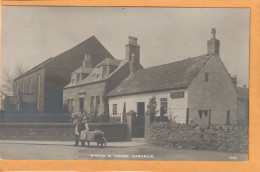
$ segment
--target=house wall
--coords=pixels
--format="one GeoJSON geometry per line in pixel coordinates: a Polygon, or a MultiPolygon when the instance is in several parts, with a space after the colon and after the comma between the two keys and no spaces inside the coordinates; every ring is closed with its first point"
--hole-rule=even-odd
{"type": "Polygon", "coordinates": [[[190,109],[190,119],[200,123],[208,124],[209,118],[209,114],[207,117],[203,114],[202,118],[200,118],[198,110],[206,110],[211,109],[211,118],[210,120],[211,124],[226,124],[227,114],[227,110],[230,110],[230,120],[231,124],[237,124],[237,100],[236,96],[237,94],[235,88],[227,71],[224,65],[219,57],[216,56],[212,59],[209,60],[205,66],[199,73],[195,79],[192,82],[188,89],[189,96],[188,101],[188,106],[190,109]],[[205,72],[209,73],[209,77],[208,82],[205,82],[205,72]]]}
{"type": "MultiPolygon", "coordinates": [[[[154,97],[155,96],[156,97],[157,105],[157,110],[161,109],[160,108],[160,99],[163,98],[167,98],[168,107],[167,112],[167,116],[171,117],[175,117],[176,122],[181,123],[186,123],[186,109],[188,106],[188,94],[187,90],[171,90],[169,91],[165,91],[149,93],[138,94],[121,96],[115,97],[109,97],[109,110],[111,117],[113,114],[113,104],[117,104],[117,111],[120,115],[121,114],[123,113],[123,109],[124,103],[125,101],[126,107],[126,112],[132,110],[136,112],[137,112],[137,102],[145,102],[145,111],[148,111],[147,106],[149,103],[150,98],[154,97]],[[179,91],[184,91],[184,98],[171,98],[170,95],[171,92],[181,92],[179,91]]],[[[161,114],[159,113],[159,111],[157,115],[161,114]]]]}
{"type": "Polygon", "coordinates": [[[35,96],[36,100],[39,100],[39,109],[37,110],[44,110],[44,103],[45,95],[44,97],[45,85],[45,70],[46,69],[42,68],[40,69],[28,74],[25,76],[14,81],[15,89],[14,95],[17,96],[17,86],[19,90],[19,92],[29,93],[29,81],[31,78],[32,86],[32,92],[35,96]],[[38,77],[40,74],[40,95],[38,99],[37,98],[38,81],[37,83],[38,77]],[[23,89],[23,81],[24,83],[24,91],[22,91],[23,89]]]}
{"type": "Polygon", "coordinates": [[[83,96],[85,96],[84,106],[84,110],[88,113],[92,112],[91,111],[90,102],[91,104],[91,96],[100,96],[100,101],[99,114],[104,114],[104,98],[105,82],[96,82],[98,83],[88,84],[90,85],[77,86],[69,88],[65,88],[63,91],[63,103],[65,104],[67,103],[67,99],[74,99],[74,112],[79,112],[79,98],[83,96]]]}
{"type": "Polygon", "coordinates": [[[239,99],[237,100],[238,106],[238,114],[237,119],[240,124],[246,124],[248,121],[248,99],[239,99]]]}

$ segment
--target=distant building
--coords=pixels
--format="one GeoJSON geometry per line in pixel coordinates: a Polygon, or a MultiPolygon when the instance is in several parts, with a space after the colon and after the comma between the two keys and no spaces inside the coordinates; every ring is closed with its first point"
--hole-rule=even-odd
{"type": "Polygon", "coordinates": [[[13,108],[19,110],[29,110],[36,109],[41,111],[45,110],[52,111],[61,110],[62,108],[63,89],[66,85],[70,83],[71,79],[70,77],[72,72],[79,67],[84,59],[86,54],[91,55],[92,61],[92,65],[96,65],[102,61],[106,58],[113,58],[112,56],[96,38],[94,35],[86,40],[74,47],[60,54],[55,57],[50,58],[42,63],[36,66],[30,70],[26,72],[14,80],[15,90],[13,98],[8,97],[5,109],[10,109],[9,101],[11,104],[16,103],[15,107],[12,105],[13,108]]]}
{"type": "Polygon", "coordinates": [[[126,46],[126,58],[122,60],[111,58],[106,58],[104,55],[104,60],[97,64],[93,64],[92,61],[93,59],[91,55],[86,55],[84,60],[82,61],[82,65],[71,73],[71,82],[64,88],[63,95],[63,100],[66,105],[71,112],[86,112],[90,114],[103,115],[108,113],[108,102],[107,93],[116,87],[123,80],[131,73],[133,73],[137,70],[142,69],[142,67],[140,64],[140,47],[137,43],[137,38],[129,37],[129,42],[126,46]]]}
{"type": "Polygon", "coordinates": [[[131,110],[136,111],[138,116],[143,116],[145,111],[148,111],[147,106],[151,97],[156,97],[157,105],[157,110],[174,120],[179,123],[199,123],[200,125],[207,126],[213,124],[224,124],[228,125],[233,124],[237,124],[241,121],[247,120],[248,114],[248,94],[244,94],[240,97],[241,92],[240,88],[237,88],[229,74],[219,55],[220,41],[216,39],[215,33],[215,29],[212,29],[212,37],[207,43],[207,54],[167,64],[161,65],[139,70],[131,74],[114,89],[108,94],[110,115],[115,115],[123,112],[123,108],[125,107],[127,112],[131,110]]]}

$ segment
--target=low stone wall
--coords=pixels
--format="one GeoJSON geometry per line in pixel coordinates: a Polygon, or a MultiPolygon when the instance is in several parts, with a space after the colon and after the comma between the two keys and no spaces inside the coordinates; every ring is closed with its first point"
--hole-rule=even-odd
{"type": "MultiPolygon", "coordinates": [[[[75,125],[73,124],[65,124],[41,123],[30,123],[26,124],[18,123],[13,123],[5,124],[7,123],[4,123],[0,124],[0,139],[4,139],[27,140],[35,140],[58,141],[74,141],[75,125]]],[[[106,140],[108,141],[126,141],[130,140],[129,132],[126,124],[101,123],[93,123],[89,124],[90,129],[91,128],[98,129],[104,132],[106,140]]]]}
{"type": "Polygon", "coordinates": [[[168,122],[155,122],[151,124],[150,137],[150,142],[154,144],[163,146],[168,147],[183,149],[195,149],[214,150],[218,151],[239,152],[248,152],[248,127],[242,126],[213,126],[209,129],[200,128],[194,125],[195,126],[184,124],[180,124],[168,122]]]}

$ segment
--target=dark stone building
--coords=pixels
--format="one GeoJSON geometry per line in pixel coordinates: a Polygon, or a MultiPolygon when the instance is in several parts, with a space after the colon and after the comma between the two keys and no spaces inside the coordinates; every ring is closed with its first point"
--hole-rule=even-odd
{"type": "MultiPolygon", "coordinates": [[[[16,105],[17,110],[31,110],[36,109],[41,111],[45,110],[52,111],[61,110],[62,106],[63,88],[71,82],[71,73],[77,69],[82,63],[86,55],[86,54],[91,55],[91,62],[93,66],[97,65],[106,58],[113,59],[113,57],[105,48],[96,38],[94,35],[86,40],[74,47],[60,54],[55,57],[52,57],[31,69],[20,76],[14,80],[15,88],[14,97],[12,97],[16,99],[16,105]]],[[[12,102],[15,102],[13,99],[12,102]]]]}

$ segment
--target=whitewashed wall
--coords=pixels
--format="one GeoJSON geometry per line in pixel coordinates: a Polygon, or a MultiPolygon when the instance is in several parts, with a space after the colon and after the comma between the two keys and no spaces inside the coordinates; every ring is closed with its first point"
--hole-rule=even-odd
{"type": "MultiPolygon", "coordinates": [[[[110,97],[109,100],[109,107],[110,115],[112,114],[113,108],[113,104],[117,104],[117,112],[122,115],[124,103],[125,101],[126,105],[126,112],[133,110],[137,113],[137,102],[145,102],[145,111],[147,111],[147,106],[149,103],[149,99],[155,96],[157,101],[157,108],[159,111],[160,107],[160,99],[163,98],[167,98],[168,107],[167,114],[168,117],[176,116],[175,120],[179,123],[186,123],[186,109],[188,106],[188,94],[187,90],[173,90],[169,91],[159,92],[140,94],[130,95],[115,97],[110,97]],[[172,99],[170,96],[171,91],[172,92],[178,92],[180,91],[184,91],[184,98],[176,98],[172,99]]],[[[159,115],[160,113],[156,114],[159,115]]]]}

